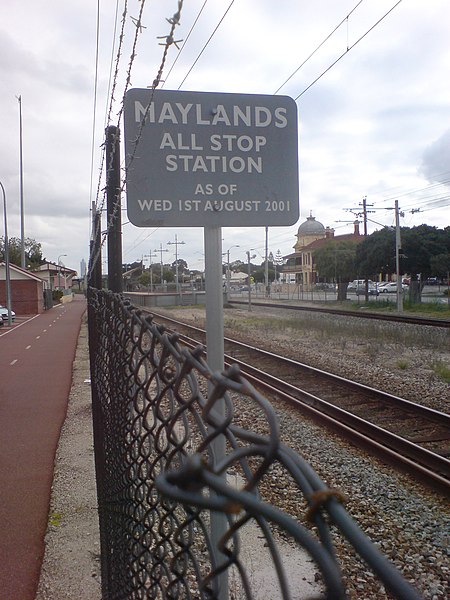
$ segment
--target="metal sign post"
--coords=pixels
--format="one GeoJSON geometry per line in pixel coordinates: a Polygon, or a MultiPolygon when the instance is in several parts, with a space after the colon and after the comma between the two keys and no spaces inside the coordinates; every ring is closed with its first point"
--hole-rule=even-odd
{"type": "MultiPolygon", "coordinates": [[[[213,372],[224,370],[224,340],[222,262],[222,240],[221,227],[204,227],[205,264],[206,288],[206,333],[207,363],[213,372]]],[[[227,529],[227,520],[224,514],[211,511],[211,539],[214,548],[218,549],[218,543],[223,537],[227,529]]],[[[228,580],[226,571],[219,576],[218,582],[217,599],[222,600],[228,599],[228,580]]],[[[212,442],[212,449],[216,463],[225,455],[225,437],[221,436],[212,442]]],[[[215,406],[217,413],[221,419],[225,419],[225,408],[222,400],[221,404],[215,406]]],[[[217,563],[225,562],[226,558],[217,552],[217,563]]]]}
{"type": "MultiPolygon", "coordinates": [[[[272,226],[294,225],[299,217],[297,106],[292,98],[282,96],[212,93],[147,89],[131,89],[126,93],[124,107],[127,207],[129,221],[139,227],[204,227],[206,286],[206,333],[208,366],[214,371],[222,371],[224,366],[223,297],[221,227],[272,226]]],[[[211,513],[211,530],[214,546],[224,536],[227,524],[225,514],[211,513]]],[[[216,596],[219,600],[229,598],[226,571],[219,578],[216,596]]],[[[225,455],[225,440],[223,436],[214,442],[213,450],[216,463],[225,455]]],[[[218,406],[220,413],[224,417],[225,406],[218,406]]]]}

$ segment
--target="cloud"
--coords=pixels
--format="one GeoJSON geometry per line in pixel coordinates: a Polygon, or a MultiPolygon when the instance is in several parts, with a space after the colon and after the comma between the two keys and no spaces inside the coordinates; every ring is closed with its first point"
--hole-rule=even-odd
{"type": "Polygon", "coordinates": [[[449,162],[450,150],[450,128],[442,134],[442,135],[426,148],[423,154],[422,161],[419,171],[422,174],[432,183],[444,183],[450,187],[450,166],[449,162]]]}

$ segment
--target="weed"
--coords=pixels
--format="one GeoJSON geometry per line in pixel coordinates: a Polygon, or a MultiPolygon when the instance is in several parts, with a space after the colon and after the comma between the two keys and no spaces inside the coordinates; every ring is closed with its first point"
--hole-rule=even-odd
{"type": "Polygon", "coordinates": [[[379,342],[375,341],[372,340],[367,346],[366,348],[366,352],[372,361],[375,362],[376,357],[379,355],[382,346],[379,342]]]}
{"type": "Polygon", "coordinates": [[[396,364],[397,368],[402,370],[406,370],[409,366],[409,365],[408,361],[403,359],[399,359],[396,364]]]}
{"type": "Polygon", "coordinates": [[[435,360],[432,364],[431,366],[435,375],[436,375],[447,383],[450,383],[450,367],[442,361],[440,360],[435,360]]]}
{"type": "Polygon", "coordinates": [[[49,519],[49,524],[56,527],[60,525],[62,520],[62,515],[61,513],[56,511],[52,511],[50,514],[49,519]]]}

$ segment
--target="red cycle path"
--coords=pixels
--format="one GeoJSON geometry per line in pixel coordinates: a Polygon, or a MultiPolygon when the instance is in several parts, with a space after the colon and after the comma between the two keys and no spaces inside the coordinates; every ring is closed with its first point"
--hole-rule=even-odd
{"type": "Polygon", "coordinates": [[[0,600],[31,600],[35,598],[44,551],[44,538],[47,525],[55,455],[61,429],[65,418],[72,379],[72,367],[83,314],[86,308],[85,298],[76,296],[73,302],[52,309],[20,325],[0,328],[0,600]]]}

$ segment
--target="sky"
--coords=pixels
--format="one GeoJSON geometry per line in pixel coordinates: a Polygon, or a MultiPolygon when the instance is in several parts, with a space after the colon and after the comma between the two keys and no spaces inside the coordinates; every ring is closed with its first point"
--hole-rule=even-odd
{"type": "MultiPolygon", "coordinates": [[[[179,48],[170,45],[162,74],[163,89],[244,94],[285,95],[296,99],[298,114],[298,136],[300,219],[293,225],[269,228],[269,253],[286,255],[292,252],[298,227],[311,214],[324,225],[335,229],[335,235],[350,233],[365,196],[369,207],[368,233],[395,223],[394,202],[398,199],[402,226],[411,227],[426,224],[442,228],[450,225],[450,8],[448,0],[350,0],[277,0],[233,0],[184,0],[175,34],[179,48]]],[[[20,236],[20,110],[22,114],[23,196],[25,235],[41,243],[44,257],[80,272],[80,260],[88,261],[92,202],[103,207],[104,171],[101,164],[105,125],[123,125],[121,107],[128,74],[131,88],[151,87],[161,65],[169,21],[177,9],[177,0],[145,0],[140,29],[135,25],[143,2],[128,0],[120,59],[116,62],[125,1],[97,0],[100,11],[97,39],[97,3],[92,0],[39,0],[0,0],[0,180],[5,188],[9,236],[20,236]]],[[[122,194],[123,262],[160,262],[162,248],[164,263],[175,261],[175,247],[191,269],[204,268],[203,227],[136,227],[128,222],[126,193],[122,194]]],[[[227,258],[246,261],[246,252],[265,258],[265,227],[223,227],[221,248],[227,258]]],[[[106,244],[102,260],[106,264],[106,244]]]]}

